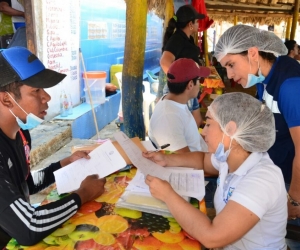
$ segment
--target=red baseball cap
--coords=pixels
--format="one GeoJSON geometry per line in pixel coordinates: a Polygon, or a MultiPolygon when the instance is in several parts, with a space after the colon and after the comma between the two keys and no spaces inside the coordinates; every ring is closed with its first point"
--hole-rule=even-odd
{"type": "Polygon", "coordinates": [[[189,81],[198,77],[206,77],[210,75],[211,71],[208,67],[203,67],[198,65],[194,60],[185,58],[181,58],[173,62],[170,67],[167,73],[167,77],[169,82],[172,83],[181,83],[189,81]]]}

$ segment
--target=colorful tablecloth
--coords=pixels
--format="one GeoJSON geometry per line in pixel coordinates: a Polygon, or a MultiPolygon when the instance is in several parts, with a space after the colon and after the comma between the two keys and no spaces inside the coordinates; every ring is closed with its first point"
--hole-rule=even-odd
{"type": "MultiPolygon", "coordinates": [[[[131,169],[113,174],[107,177],[104,194],[93,201],[84,204],[76,214],[53,233],[34,246],[26,247],[18,245],[17,241],[12,239],[7,246],[7,249],[14,250],[20,249],[33,250],[45,249],[50,250],[71,250],[75,249],[114,250],[141,249],[153,250],[157,249],[188,250],[197,250],[201,249],[200,243],[194,239],[181,228],[174,218],[168,218],[138,211],[120,208],[116,208],[115,204],[124,191],[129,182],[134,176],[136,172],[136,168],[131,169]]],[[[55,188],[46,198],[42,205],[61,199],[65,196],[58,194],[55,188]]],[[[205,203],[192,199],[191,203],[205,213],[206,213],[205,203]]]]}

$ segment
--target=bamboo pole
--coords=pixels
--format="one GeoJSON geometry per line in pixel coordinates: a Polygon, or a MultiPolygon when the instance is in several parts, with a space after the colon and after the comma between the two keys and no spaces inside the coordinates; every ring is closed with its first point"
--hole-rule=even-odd
{"type": "Polygon", "coordinates": [[[285,37],[288,41],[290,38],[290,33],[291,29],[292,17],[289,17],[286,22],[286,32],[285,37]]]}
{"type": "Polygon", "coordinates": [[[291,31],[290,38],[292,41],[295,37],[295,36],[297,25],[299,13],[299,0],[295,0],[294,8],[293,17],[291,31]]]}
{"type": "Polygon", "coordinates": [[[238,19],[238,17],[235,13],[234,20],[234,26],[237,25],[238,19]]]}
{"type": "Polygon", "coordinates": [[[205,61],[205,65],[208,66],[210,66],[210,64],[208,56],[208,50],[207,35],[207,30],[204,30],[203,33],[204,50],[205,61]]]}

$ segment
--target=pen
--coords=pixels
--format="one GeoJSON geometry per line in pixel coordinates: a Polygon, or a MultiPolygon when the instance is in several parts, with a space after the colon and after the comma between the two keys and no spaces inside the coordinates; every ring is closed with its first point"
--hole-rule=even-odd
{"type": "Polygon", "coordinates": [[[170,144],[165,144],[159,147],[155,150],[153,151],[151,151],[148,153],[157,152],[170,146],[170,144]]]}

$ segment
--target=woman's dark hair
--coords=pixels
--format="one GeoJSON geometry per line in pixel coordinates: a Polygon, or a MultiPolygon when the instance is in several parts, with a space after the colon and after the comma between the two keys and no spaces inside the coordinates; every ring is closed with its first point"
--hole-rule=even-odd
{"type": "MultiPolygon", "coordinates": [[[[272,53],[267,52],[259,51],[259,54],[262,58],[263,59],[267,61],[272,64],[276,61],[276,56],[272,53]]],[[[239,54],[243,56],[247,56],[248,55],[248,51],[243,51],[245,52],[237,53],[235,54],[239,54]]]]}
{"type": "Polygon", "coordinates": [[[195,19],[194,19],[187,22],[176,22],[174,18],[173,17],[169,20],[168,25],[168,27],[166,29],[163,40],[163,51],[164,49],[164,48],[171,36],[173,35],[175,28],[178,29],[182,29],[186,27],[190,21],[193,21],[191,22],[195,23],[195,19]]]}
{"type": "MultiPolygon", "coordinates": [[[[184,92],[187,86],[190,81],[189,79],[189,81],[181,83],[170,83],[168,80],[167,84],[169,89],[169,92],[173,94],[178,95],[184,92]]],[[[198,77],[193,79],[192,80],[195,86],[197,84],[197,80],[199,79],[198,77]]],[[[168,78],[172,78],[172,74],[171,76],[168,72],[168,78]]]]}
{"type": "Polygon", "coordinates": [[[12,93],[15,97],[15,99],[16,101],[22,98],[21,97],[20,87],[24,85],[23,84],[18,82],[13,82],[15,83],[11,83],[3,87],[0,87],[0,92],[8,92],[12,93]]]}

